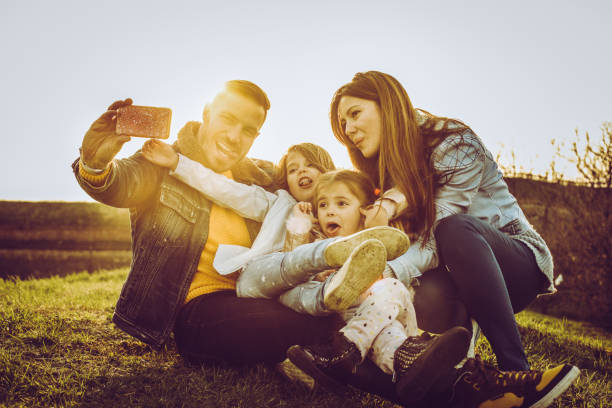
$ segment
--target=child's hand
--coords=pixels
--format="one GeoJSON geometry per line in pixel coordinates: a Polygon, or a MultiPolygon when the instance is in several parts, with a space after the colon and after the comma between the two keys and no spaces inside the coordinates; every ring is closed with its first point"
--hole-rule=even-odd
{"type": "Polygon", "coordinates": [[[298,208],[303,214],[312,215],[312,204],[309,202],[298,202],[296,205],[298,208]]]}
{"type": "Polygon", "coordinates": [[[143,156],[149,161],[159,166],[175,170],[178,164],[179,157],[177,152],[169,145],[157,139],[149,139],[143,144],[142,151],[143,156]]]}
{"type": "Polygon", "coordinates": [[[312,208],[308,203],[302,202],[298,202],[293,208],[286,222],[287,236],[292,238],[285,241],[285,248],[290,248],[292,249],[296,246],[310,241],[304,241],[304,239],[309,239],[311,230],[313,225],[311,212],[312,208]],[[295,244],[297,236],[303,236],[298,239],[300,244],[295,244]]]}
{"type": "Polygon", "coordinates": [[[312,204],[309,202],[298,202],[293,208],[292,212],[292,216],[295,217],[301,218],[305,218],[311,221],[311,222],[315,220],[313,214],[312,208],[312,204]]]}

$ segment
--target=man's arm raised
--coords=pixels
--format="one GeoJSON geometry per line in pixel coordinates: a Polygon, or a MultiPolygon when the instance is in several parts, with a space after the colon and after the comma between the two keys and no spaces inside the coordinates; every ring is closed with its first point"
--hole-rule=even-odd
{"type": "Polygon", "coordinates": [[[74,172],[82,188],[93,198],[106,204],[118,207],[136,207],[146,202],[157,187],[163,171],[145,160],[139,153],[127,159],[113,160],[124,144],[131,139],[129,135],[119,135],[115,134],[117,108],[133,104],[130,98],[122,101],[116,101],[90,126],[83,139],[80,158],[73,165],[74,172]]]}

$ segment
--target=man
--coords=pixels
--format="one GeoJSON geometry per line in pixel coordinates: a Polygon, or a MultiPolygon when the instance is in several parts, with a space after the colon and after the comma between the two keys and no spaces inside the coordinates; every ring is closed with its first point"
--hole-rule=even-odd
{"type": "MultiPolygon", "coordinates": [[[[179,353],[191,361],[218,359],[237,362],[281,361],[288,347],[294,344],[318,340],[331,326],[331,320],[298,314],[271,300],[237,298],[235,294],[235,276],[220,276],[211,266],[217,247],[220,243],[250,246],[257,233],[259,225],[228,210],[217,206],[186,185],[168,176],[167,171],[146,161],[139,152],[126,159],[113,160],[130,135],[115,135],[116,109],[131,104],[130,99],[113,103],[101,117],[93,123],[83,139],[80,158],[72,165],[78,182],[91,197],[107,205],[130,208],[133,257],[131,269],[116,306],[113,321],[126,332],[157,348],[167,341],[173,329],[179,353]]],[[[223,90],[204,108],[203,123],[188,122],[179,133],[175,149],[217,172],[245,183],[256,183],[267,188],[273,188],[272,165],[245,158],[263,123],[270,105],[266,94],[253,83],[246,81],[229,81],[223,90]]]]}

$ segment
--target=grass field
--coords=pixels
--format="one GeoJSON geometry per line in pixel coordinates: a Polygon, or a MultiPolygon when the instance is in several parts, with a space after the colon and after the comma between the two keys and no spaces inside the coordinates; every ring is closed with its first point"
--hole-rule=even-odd
{"type": "MultiPolygon", "coordinates": [[[[128,269],[119,269],[91,274],[84,273],[34,280],[0,280],[0,407],[50,407],[54,406],[125,407],[391,407],[395,405],[374,396],[356,391],[344,398],[320,390],[312,392],[284,380],[272,368],[261,365],[245,368],[218,366],[195,367],[184,364],[172,345],[158,352],[116,329],[111,322],[113,308],[128,269]]],[[[612,367],[610,359],[612,336],[609,332],[587,324],[548,317],[530,312],[523,312],[517,316],[530,362],[534,368],[540,369],[567,362],[577,365],[583,370],[576,383],[552,406],[557,407],[612,407],[612,367]]],[[[487,341],[480,341],[478,348],[485,360],[493,360],[487,341]]]]}

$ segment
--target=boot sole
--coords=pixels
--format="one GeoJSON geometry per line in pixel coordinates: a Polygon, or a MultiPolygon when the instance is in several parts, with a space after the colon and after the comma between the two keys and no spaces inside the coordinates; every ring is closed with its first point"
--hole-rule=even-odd
{"type": "Polygon", "coordinates": [[[384,226],[379,226],[360,231],[349,236],[337,239],[328,245],[324,252],[325,260],[330,267],[337,267],[342,266],[350,255],[354,248],[369,239],[376,239],[382,242],[387,252],[387,260],[391,260],[396,258],[406,252],[410,245],[409,239],[405,233],[395,228],[384,226]]]}
{"type": "Polygon", "coordinates": [[[316,384],[330,391],[340,395],[345,394],[348,390],[348,386],[336,380],[328,375],[318,368],[314,360],[311,355],[299,346],[293,346],[288,349],[287,354],[288,359],[297,367],[309,376],[313,378],[316,384]]]}
{"type": "Polygon", "coordinates": [[[408,372],[401,376],[396,386],[396,392],[405,403],[414,403],[423,399],[425,395],[436,381],[447,373],[466,356],[471,340],[471,333],[466,329],[462,327],[454,327],[435,339],[430,347],[423,356],[416,360],[413,366],[408,372]]]}
{"type": "Polygon", "coordinates": [[[381,276],[386,264],[386,251],[384,246],[379,240],[371,239],[363,242],[355,248],[344,264],[330,279],[324,289],[324,304],[328,310],[337,311],[341,311],[346,309],[352,305],[360,295],[374,283],[381,276]]]}

